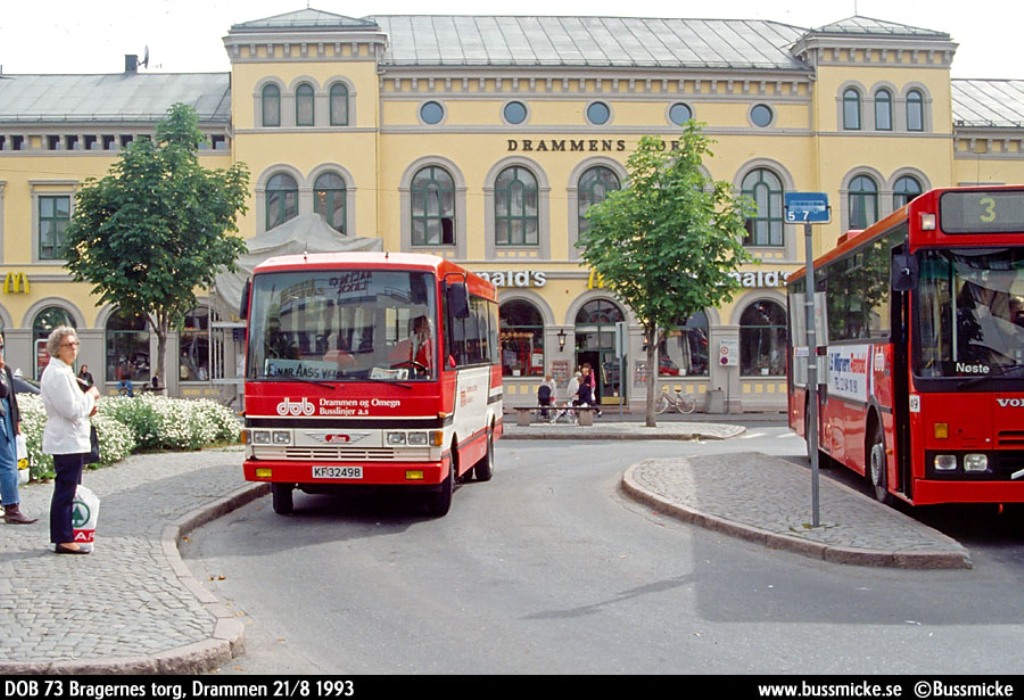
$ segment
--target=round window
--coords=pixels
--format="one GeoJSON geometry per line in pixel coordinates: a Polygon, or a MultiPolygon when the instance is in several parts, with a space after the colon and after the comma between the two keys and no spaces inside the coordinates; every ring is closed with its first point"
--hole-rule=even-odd
{"type": "Polygon", "coordinates": [[[425,124],[435,125],[441,122],[444,117],[444,109],[442,105],[435,101],[430,101],[423,104],[420,109],[420,118],[425,124]]]}
{"type": "Polygon", "coordinates": [[[527,114],[527,107],[521,102],[513,101],[506,104],[503,111],[504,118],[508,123],[517,125],[522,123],[526,120],[527,114]]]}
{"type": "Polygon", "coordinates": [[[689,106],[683,103],[677,103],[672,105],[669,111],[669,117],[672,123],[680,126],[691,119],[692,119],[692,111],[689,106]]]}
{"type": "Polygon", "coordinates": [[[750,113],[751,120],[757,127],[767,127],[772,123],[774,116],[773,111],[769,106],[762,104],[758,104],[753,107],[750,113]]]}
{"type": "Polygon", "coordinates": [[[610,110],[606,103],[600,102],[594,102],[587,107],[587,119],[591,124],[602,125],[608,122],[610,118],[610,110]]]}

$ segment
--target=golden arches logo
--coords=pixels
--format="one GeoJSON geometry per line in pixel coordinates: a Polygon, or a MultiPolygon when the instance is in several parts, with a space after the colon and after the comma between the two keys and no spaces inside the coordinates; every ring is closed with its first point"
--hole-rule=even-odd
{"type": "Polygon", "coordinates": [[[589,273],[587,285],[587,289],[597,289],[605,287],[604,277],[594,269],[591,269],[589,273]]]}
{"type": "Polygon", "coordinates": [[[3,289],[4,294],[23,293],[28,294],[30,290],[29,280],[24,272],[8,272],[4,280],[3,289]]]}

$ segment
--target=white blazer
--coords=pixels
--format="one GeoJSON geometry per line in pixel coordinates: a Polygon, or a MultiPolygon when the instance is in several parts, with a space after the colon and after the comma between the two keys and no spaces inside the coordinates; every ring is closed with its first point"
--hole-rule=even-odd
{"type": "Polygon", "coordinates": [[[43,373],[40,384],[41,394],[47,418],[43,433],[42,446],[44,454],[72,454],[87,453],[91,450],[89,417],[95,404],[95,400],[91,395],[84,393],[78,384],[73,369],[57,357],[51,357],[50,361],[43,373]]]}

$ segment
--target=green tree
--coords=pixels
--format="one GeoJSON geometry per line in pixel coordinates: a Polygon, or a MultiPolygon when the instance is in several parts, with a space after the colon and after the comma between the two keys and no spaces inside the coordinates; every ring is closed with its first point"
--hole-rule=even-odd
{"type": "Polygon", "coordinates": [[[698,123],[688,122],[677,149],[670,149],[660,137],[641,137],[636,150],[627,158],[628,183],[623,189],[609,193],[608,197],[587,211],[588,227],[578,242],[584,260],[602,277],[606,286],[631,308],[643,327],[648,373],[646,404],[646,425],[655,427],[656,354],[664,333],[696,312],[729,301],[741,285],[731,274],[742,264],[753,260],[742,244],[746,220],[752,209],[748,199],[735,197],[730,183],[709,180],[699,168],[705,157],[711,156],[710,143],[698,123]]]}
{"type": "Polygon", "coordinates": [[[180,327],[186,313],[196,305],[195,289],[212,286],[215,274],[223,267],[234,269],[236,259],[247,247],[237,235],[236,216],[247,211],[248,168],[240,162],[227,169],[209,170],[200,165],[197,150],[206,137],[199,128],[196,110],[181,103],[173,105],[156,127],[155,137],[134,140],[102,179],[89,178],[76,195],[76,207],[66,233],[66,265],[75,281],[89,282],[102,303],[110,303],[126,314],[142,314],[158,338],[156,370],[166,379],[166,342],[169,330],[180,327]]]}

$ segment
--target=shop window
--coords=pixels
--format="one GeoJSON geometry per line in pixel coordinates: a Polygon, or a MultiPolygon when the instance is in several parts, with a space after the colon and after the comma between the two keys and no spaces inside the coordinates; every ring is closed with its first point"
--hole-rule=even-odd
{"type": "Polygon", "coordinates": [[[748,307],[740,317],[740,353],[741,375],[746,376],[784,376],[787,338],[786,315],[782,306],[774,301],[761,300],[748,307]]]}
{"type": "Polygon", "coordinates": [[[344,234],[346,222],[346,191],[345,182],[339,174],[332,172],[320,174],[316,179],[314,185],[314,212],[320,215],[332,228],[344,234]]]}
{"type": "Polygon", "coordinates": [[[854,178],[851,182],[848,194],[849,218],[849,228],[858,230],[866,228],[873,223],[878,220],[878,187],[874,180],[868,176],[862,175],[854,178]]]}
{"type": "Polygon", "coordinates": [[[875,94],[874,102],[875,120],[875,129],[879,131],[892,131],[892,93],[885,89],[880,89],[875,94]]]}
{"type": "Polygon", "coordinates": [[[48,306],[40,310],[35,316],[32,327],[33,337],[33,345],[36,359],[34,375],[37,380],[48,363],[49,359],[46,349],[46,342],[51,332],[56,328],[62,326],[77,328],[75,320],[67,310],[58,306],[48,306]]]}
{"type": "Polygon", "coordinates": [[[144,316],[125,314],[117,311],[108,318],[105,331],[105,377],[108,382],[117,382],[127,378],[135,385],[145,384],[150,381],[151,375],[150,348],[150,335],[147,321],[144,316]]]}
{"type": "Polygon", "coordinates": [[[495,244],[500,247],[519,246],[539,246],[539,190],[536,177],[524,167],[514,166],[505,169],[498,175],[495,185],[495,244]]]}
{"type": "Polygon", "coordinates": [[[907,95],[906,103],[907,117],[907,127],[908,131],[924,131],[924,98],[922,93],[918,90],[911,90],[907,95]]]}
{"type": "Polygon", "coordinates": [[[313,126],[315,122],[314,91],[313,87],[307,83],[301,83],[296,90],[296,126],[313,126]]]}
{"type": "Polygon", "coordinates": [[[915,177],[909,176],[902,176],[896,182],[893,189],[893,209],[898,209],[907,204],[918,196],[923,193],[923,188],[921,184],[915,177]]]}
{"type": "Polygon", "coordinates": [[[180,350],[179,365],[179,379],[183,381],[208,381],[210,377],[211,357],[211,339],[210,332],[212,316],[210,308],[206,306],[198,306],[185,316],[183,328],[179,335],[179,346],[180,350]]]}
{"type": "Polygon", "coordinates": [[[39,260],[59,260],[64,258],[65,236],[65,231],[70,222],[71,212],[71,196],[38,196],[38,228],[39,260]]]}
{"type": "Polygon", "coordinates": [[[741,184],[742,195],[748,197],[755,203],[756,213],[745,221],[747,234],[744,239],[744,245],[758,247],[784,247],[784,225],[783,206],[784,194],[781,179],[772,171],[759,167],[747,174],[741,184]]]}
{"type": "Polygon", "coordinates": [[[576,321],[576,325],[597,325],[618,323],[625,320],[621,309],[613,303],[603,300],[593,300],[585,304],[577,314],[576,321]]]}
{"type": "Polygon", "coordinates": [[[348,87],[342,83],[334,83],[330,89],[330,124],[333,126],[347,126],[349,123],[349,94],[348,87]]]}
{"type": "Polygon", "coordinates": [[[544,328],[542,316],[533,304],[519,299],[501,304],[499,311],[500,323],[501,364],[503,376],[543,376],[545,363],[544,358],[544,328]]]}
{"type": "Polygon", "coordinates": [[[585,216],[586,212],[592,205],[602,202],[607,197],[608,192],[620,189],[621,185],[618,176],[610,169],[603,166],[591,167],[584,172],[580,178],[578,186],[578,202],[579,230],[581,234],[588,230],[589,224],[585,216]]]}
{"type": "Polygon", "coordinates": [[[277,127],[281,125],[281,106],[280,89],[277,85],[269,84],[262,89],[261,96],[262,126],[267,127],[277,127]]]}
{"type": "Polygon", "coordinates": [[[272,176],[268,182],[266,189],[266,229],[270,230],[298,215],[298,188],[295,179],[289,175],[283,173],[279,173],[272,176]]]}
{"type": "Polygon", "coordinates": [[[861,130],[861,97],[859,92],[851,87],[844,91],[842,100],[843,108],[843,130],[861,130]]]}
{"type": "Polygon", "coordinates": [[[443,168],[435,166],[428,166],[418,171],[414,176],[410,187],[412,246],[455,246],[455,189],[454,180],[449,172],[443,168]]]}
{"type": "Polygon", "coordinates": [[[708,338],[709,325],[705,312],[698,312],[675,328],[667,331],[659,347],[659,375],[664,377],[681,376],[708,376],[709,371],[708,338]]]}

